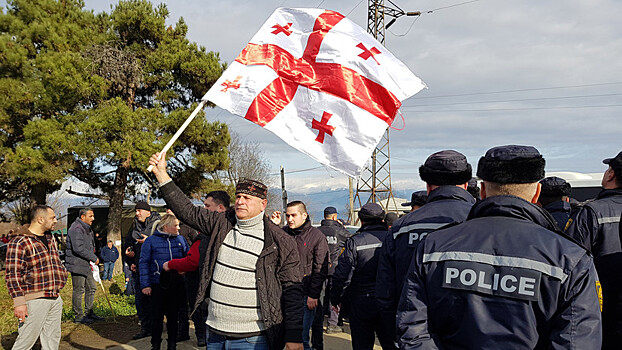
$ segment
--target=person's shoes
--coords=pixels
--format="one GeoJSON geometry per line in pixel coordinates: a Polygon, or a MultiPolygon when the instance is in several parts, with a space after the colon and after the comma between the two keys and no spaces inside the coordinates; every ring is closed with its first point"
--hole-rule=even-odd
{"type": "Polygon", "coordinates": [[[177,348],[176,343],[167,343],[167,350],[176,350],[177,348]]]}
{"type": "Polygon", "coordinates": [[[161,344],[157,343],[159,344],[152,344],[151,346],[151,350],[160,350],[161,348],[161,344]]]}
{"type": "Polygon", "coordinates": [[[205,347],[206,345],[206,341],[207,340],[199,338],[201,339],[197,339],[197,346],[200,347],[205,347]]]}
{"type": "Polygon", "coordinates": [[[329,325],[326,330],[326,333],[329,334],[339,333],[343,332],[343,328],[338,326],[330,325],[329,325]]]}
{"type": "Polygon", "coordinates": [[[85,317],[78,318],[74,319],[73,323],[86,324],[90,324],[94,321],[89,318],[85,316],[85,317]]]}
{"type": "Polygon", "coordinates": [[[179,342],[183,341],[190,340],[190,336],[187,334],[183,335],[184,336],[179,335],[176,337],[176,341],[179,342]]]}
{"type": "Polygon", "coordinates": [[[105,318],[98,316],[93,313],[90,314],[86,316],[86,317],[91,320],[94,321],[101,321],[105,319],[105,318]]]}
{"type": "Polygon", "coordinates": [[[151,333],[146,331],[141,330],[141,331],[133,336],[132,339],[136,340],[139,339],[152,336],[151,335],[151,333]]]}

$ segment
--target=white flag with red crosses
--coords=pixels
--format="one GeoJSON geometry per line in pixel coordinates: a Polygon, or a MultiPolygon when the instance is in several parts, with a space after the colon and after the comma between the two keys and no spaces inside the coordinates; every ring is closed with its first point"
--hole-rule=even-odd
{"type": "Polygon", "coordinates": [[[375,39],[356,24],[337,12],[319,9],[300,9],[278,8],[203,98],[233,113],[241,116],[273,132],[289,144],[323,164],[353,176],[359,175],[387,128],[391,125],[403,100],[415,94],[425,87],[424,83],[375,39]]]}

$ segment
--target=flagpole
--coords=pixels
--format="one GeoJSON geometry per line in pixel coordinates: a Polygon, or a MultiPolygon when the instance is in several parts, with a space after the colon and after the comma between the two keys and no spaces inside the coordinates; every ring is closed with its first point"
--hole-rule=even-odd
{"type": "MultiPolygon", "coordinates": [[[[164,147],[160,153],[159,152],[158,160],[160,159],[162,154],[168,151],[173,144],[179,137],[187,127],[190,123],[196,116],[200,110],[202,110],[204,106],[207,101],[202,100],[199,104],[178,130],[164,147]]],[[[151,165],[147,168],[147,172],[151,172],[153,168],[153,165],[151,165]]]]}

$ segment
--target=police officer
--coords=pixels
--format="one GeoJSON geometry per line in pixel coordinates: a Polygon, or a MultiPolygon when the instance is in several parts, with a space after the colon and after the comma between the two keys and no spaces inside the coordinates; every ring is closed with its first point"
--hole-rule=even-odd
{"type": "Polygon", "coordinates": [[[477,201],[481,199],[480,193],[480,189],[478,185],[478,182],[476,178],[471,178],[468,182],[466,191],[469,192],[476,200],[477,201]]]}
{"type": "MultiPolygon", "coordinates": [[[[330,262],[328,270],[328,275],[325,292],[325,299],[324,303],[329,309],[330,315],[328,321],[327,334],[343,332],[342,328],[338,326],[338,312],[329,307],[328,299],[330,298],[330,293],[332,285],[332,276],[337,265],[339,256],[347,238],[349,238],[351,235],[339,221],[337,221],[338,215],[336,207],[329,206],[324,209],[324,218],[318,228],[325,235],[327,240],[330,258],[330,262]]],[[[321,322],[323,323],[323,317],[320,318],[321,322]]]]}
{"type": "Polygon", "coordinates": [[[608,167],[603,176],[601,183],[604,189],[600,192],[596,199],[588,203],[574,213],[568,223],[566,234],[580,242],[593,253],[598,274],[601,280],[603,291],[603,349],[622,349],[622,301],[622,279],[619,272],[622,265],[622,250],[619,232],[619,224],[622,211],[622,151],[616,157],[603,160],[608,167]]]}
{"type": "Polygon", "coordinates": [[[339,305],[346,289],[350,306],[350,323],[352,342],[352,349],[357,350],[371,350],[374,346],[374,332],[378,337],[383,350],[396,349],[393,339],[393,328],[381,321],[374,295],[376,274],[379,250],[387,233],[387,226],[383,221],[385,214],[382,208],[377,203],[368,203],[363,206],[359,212],[359,218],[361,222],[361,227],[354,236],[346,240],[345,249],[339,258],[339,262],[333,275],[333,287],[331,293],[331,304],[335,307],[339,305]]]}
{"type": "Polygon", "coordinates": [[[425,181],[428,195],[427,203],[421,208],[402,217],[395,222],[386,238],[380,253],[376,289],[376,295],[384,322],[395,325],[395,313],[407,270],[412,260],[412,254],[420,241],[428,232],[453,222],[461,222],[465,220],[471,207],[475,203],[475,199],[466,191],[467,183],[472,178],[472,168],[463,154],[452,150],[446,150],[431,154],[419,169],[420,178],[425,181]]]}
{"type": "Polygon", "coordinates": [[[571,192],[571,185],[563,179],[558,177],[553,176],[551,177],[547,177],[540,181],[541,187],[541,193],[537,204],[551,214],[558,224],[560,231],[564,229],[569,218],[570,217],[571,207],[569,200],[569,196],[571,192]]]}
{"type": "Polygon", "coordinates": [[[432,232],[418,245],[399,303],[397,316],[399,341],[402,349],[598,349],[601,344],[600,310],[597,277],[591,255],[582,247],[555,231],[557,223],[535,204],[540,193],[539,180],[543,178],[545,161],[535,147],[510,145],[492,148],[479,161],[477,174],[483,181],[481,188],[482,201],[474,205],[466,222],[432,232]]]}
{"type": "Polygon", "coordinates": [[[428,191],[425,190],[421,191],[416,191],[411,194],[411,201],[409,202],[402,203],[401,206],[410,206],[411,208],[411,212],[415,211],[421,207],[426,203],[428,198],[427,192],[428,191]]]}

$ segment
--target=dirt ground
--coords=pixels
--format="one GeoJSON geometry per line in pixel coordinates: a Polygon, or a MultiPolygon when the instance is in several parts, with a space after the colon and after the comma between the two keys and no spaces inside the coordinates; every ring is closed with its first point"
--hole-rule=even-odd
{"type": "MultiPolygon", "coordinates": [[[[149,337],[138,340],[132,340],[132,336],[137,333],[140,329],[138,325],[136,316],[130,316],[128,317],[117,317],[116,321],[109,319],[89,325],[76,324],[72,322],[66,322],[62,324],[62,337],[59,350],[99,350],[104,349],[117,350],[150,349],[149,337]]],[[[345,324],[343,333],[331,334],[324,333],[324,350],[341,350],[351,349],[349,326],[345,324]]],[[[196,340],[193,329],[191,329],[191,340],[178,343],[178,350],[202,349],[196,346],[196,340]]],[[[3,336],[0,343],[4,349],[11,349],[17,335],[17,332],[7,336],[3,336]]],[[[381,350],[377,342],[373,350],[381,350]]],[[[33,349],[40,350],[38,343],[33,349]]],[[[165,334],[162,339],[166,339],[165,334]]]]}

